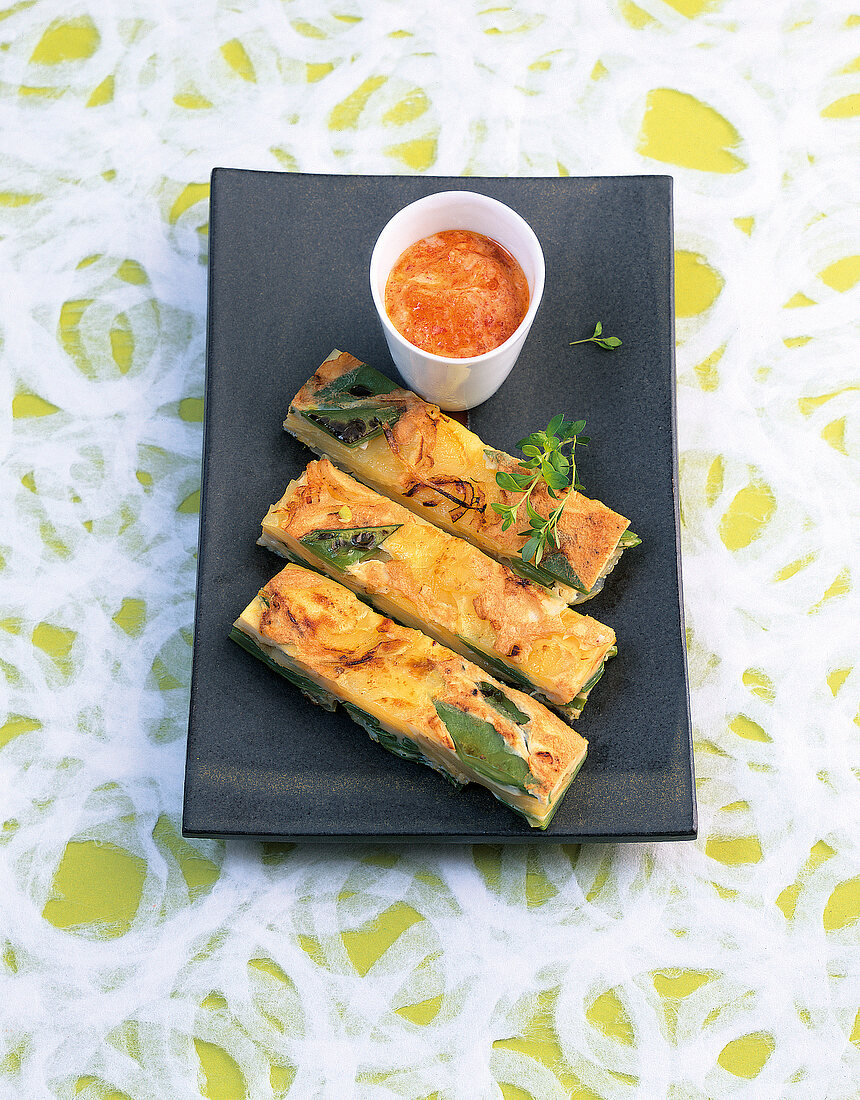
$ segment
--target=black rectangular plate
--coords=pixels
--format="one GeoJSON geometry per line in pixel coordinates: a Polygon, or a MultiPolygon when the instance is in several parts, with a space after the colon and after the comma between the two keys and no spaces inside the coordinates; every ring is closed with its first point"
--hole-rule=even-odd
{"type": "Polygon", "coordinates": [[[672,180],[663,176],[523,179],[333,176],[216,169],[212,174],[202,506],[183,826],[187,836],[281,839],[491,842],[684,839],[696,836],[696,814],[679,570],[675,424],[672,180]],[[370,297],[368,264],[377,234],[396,210],[421,196],[446,189],[472,189],[514,207],[535,229],[545,252],[547,290],[516,369],[495,396],[470,414],[470,425],[487,444],[513,452],[517,440],[558,412],[587,421],[591,443],[578,460],[585,491],[628,517],[644,544],[626,553],[601,594],[582,608],[616,629],[620,647],[577,725],[590,744],[588,758],[546,833],[532,828],[474,784],[458,792],[431,770],[401,761],[380,748],[340,710],[333,715],[317,707],[227,638],[233,620],[283,563],[256,544],[262,516],[313,455],[281,429],[292,396],[335,346],[396,377],[370,297]],[[568,342],[591,334],[597,319],[624,344],[614,353],[568,342]]]}

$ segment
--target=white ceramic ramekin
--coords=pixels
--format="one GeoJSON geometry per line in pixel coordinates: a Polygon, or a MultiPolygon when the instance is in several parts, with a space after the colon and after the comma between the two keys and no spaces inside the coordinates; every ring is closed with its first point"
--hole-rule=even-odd
{"type": "Polygon", "coordinates": [[[522,217],[504,204],[484,195],[464,190],[440,192],[423,198],[401,209],[384,227],[373,249],[370,265],[371,292],[392,358],[408,386],[426,399],[449,411],[467,410],[486,400],[501,386],[515,364],[538,309],[544,288],[545,268],[543,253],[536,235],[522,217]],[[404,250],[416,241],[437,232],[451,229],[472,230],[496,240],[517,259],[527,279],[530,295],[529,309],[515,332],[498,347],[481,355],[458,359],[425,352],[407,341],[391,323],[384,306],[385,288],[390,270],[404,250]]]}

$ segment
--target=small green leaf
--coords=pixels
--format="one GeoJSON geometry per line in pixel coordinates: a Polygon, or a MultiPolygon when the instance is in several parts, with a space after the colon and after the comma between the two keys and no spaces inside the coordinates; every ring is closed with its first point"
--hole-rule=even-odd
{"type": "Polygon", "coordinates": [[[378,396],[389,393],[397,388],[396,384],[367,364],[359,364],[357,367],[338,377],[317,392],[315,396],[325,406],[342,407],[344,399],[378,396]]]}
{"type": "Polygon", "coordinates": [[[402,526],[400,524],[374,527],[357,527],[314,530],[301,537],[300,542],[313,554],[328,561],[340,571],[346,571],[354,564],[380,556],[380,549],[385,540],[402,526]]]}
{"type": "Polygon", "coordinates": [[[550,421],[547,430],[548,434],[555,435],[559,430],[564,421],[564,414],[559,413],[555,415],[550,421]]]}
{"type": "Polygon", "coordinates": [[[395,405],[377,405],[340,408],[327,408],[303,410],[302,415],[338,441],[349,447],[353,447],[382,433],[384,424],[393,424],[400,416],[400,411],[395,405]]]}
{"type": "Polygon", "coordinates": [[[569,483],[567,474],[559,472],[556,468],[551,468],[546,471],[545,480],[548,486],[552,489],[561,491],[568,487],[569,483]]]}
{"type": "Polygon", "coordinates": [[[535,530],[541,530],[544,525],[544,518],[536,510],[527,497],[526,502],[526,512],[532,526],[535,530]]]}
{"type": "Polygon", "coordinates": [[[554,578],[559,580],[580,592],[585,593],[589,591],[572,568],[566,557],[560,553],[554,553],[546,558],[543,563],[542,568],[554,578]]]}
{"type": "Polygon", "coordinates": [[[521,555],[525,562],[529,562],[534,560],[539,545],[537,536],[531,536],[522,548],[521,555]]]}
{"type": "Polygon", "coordinates": [[[520,486],[511,473],[505,471],[497,473],[495,479],[498,486],[507,491],[517,492],[520,491],[520,486]]]}
{"type": "Polygon", "coordinates": [[[535,781],[524,759],[509,748],[506,742],[491,723],[470,714],[447,702],[434,700],[434,707],[453,740],[458,757],[482,776],[492,782],[515,787],[527,793],[535,781]]]}
{"type": "Polygon", "coordinates": [[[528,445],[539,448],[538,454],[545,444],[545,436],[543,432],[535,432],[521,440],[516,445],[519,450],[523,450],[524,447],[528,445]]]}
{"type": "Polygon", "coordinates": [[[519,709],[501,688],[488,682],[479,682],[478,687],[485,700],[496,710],[511,721],[521,725],[530,722],[530,716],[519,709]]]}
{"type": "Polygon", "coordinates": [[[598,346],[606,350],[611,350],[617,347],[621,346],[622,341],[617,337],[612,336],[606,337],[602,337],[603,329],[602,323],[598,321],[595,326],[594,332],[591,337],[568,342],[570,346],[592,342],[598,346]]]}

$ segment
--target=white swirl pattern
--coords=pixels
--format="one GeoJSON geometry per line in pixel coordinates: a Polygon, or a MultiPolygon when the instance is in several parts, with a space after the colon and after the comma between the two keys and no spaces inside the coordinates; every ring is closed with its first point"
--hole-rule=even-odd
{"type": "Polygon", "coordinates": [[[0,715],[2,962],[0,1096],[126,1100],[201,1095],[217,1100],[338,1097],[480,1100],[763,1097],[852,1099],[860,1079],[859,671],[856,667],[860,242],[856,188],[860,128],[860,8],[843,0],[636,0],[577,5],[274,0],[188,5],[23,0],[0,11],[0,220],[3,459],[0,475],[3,711],[0,715]],[[701,839],[682,846],[362,850],[183,841],[178,834],[193,610],[205,307],[207,180],[212,165],[328,172],[551,175],[673,172],[676,204],[679,408],[685,578],[701,839]]]}

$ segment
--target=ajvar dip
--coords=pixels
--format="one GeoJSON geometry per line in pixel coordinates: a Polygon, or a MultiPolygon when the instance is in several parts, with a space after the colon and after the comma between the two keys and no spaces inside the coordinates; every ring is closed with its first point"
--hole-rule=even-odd
{"type": "Polygon", "coordinates": [[[464,358],[479,355],[496,348],[511,336],[524,318],[529,306],[528,282],[517,260],[495,240],[476,232],[458,229],[441,231],[414,243],[402,253],[390,272],[385,289],[385,309],[394,326],[409,342],[425,351],[450,358],[464,358]]]}

